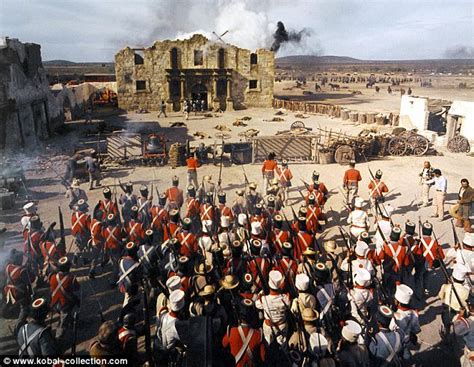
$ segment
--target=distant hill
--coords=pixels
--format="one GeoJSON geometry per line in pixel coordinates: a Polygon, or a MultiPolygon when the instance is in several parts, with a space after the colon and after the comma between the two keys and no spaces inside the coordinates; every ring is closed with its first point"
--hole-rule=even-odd
{"type": "Polygon", "coordinates": [[[288,56],[282,57],[276,59],[276,65],[286,65],[293,64],[291,65],[306,64],[337,64],[352,63],[350,64],[359,63],[364,63],[365,61],[350,57],[344,56],[324,56],[302,55],[296,55],[292,56],[288,56]]]}
{"type": "Polygon", "coordinates": [[[76,65],[76,63],[71,61],[65,60],[49,60],[47,61],[43,61],[43,65],[54,66],[69,66],[76,65]]]}

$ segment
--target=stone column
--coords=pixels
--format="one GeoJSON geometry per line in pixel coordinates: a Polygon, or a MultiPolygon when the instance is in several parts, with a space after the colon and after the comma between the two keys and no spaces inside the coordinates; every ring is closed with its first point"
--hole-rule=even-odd
{"type": "Polygon", "coordinates": [[[212,93],[211,98],[212,104],[212,108],[214,111],[218,111],[220,107],[220,102],[217,93],[217,80],[218,80],[216,75],[213,75],[212,78],[212,93]]]}
{"type": "Polygon", "coordinates": [[[183,107],[185,98],[185,78],[182,74],[181,76],[180,79],[180,108],[182,111],[183,107]]]}
{"type": "Polygon", "coordinates": [[[168,80],[168,90],[164,92],[166,93],[167,91],[167,96],[165,97],[166,107],[166,112],[172,112],[173,110],[173,102],[171,98],[171,90],[172,88],[171,83],[172,81],[170,77],[168,80]]]}
{"type": "Polygon", "coordinates": [[[229,76],[226,80],[226,111],[232,111],[234,110],[233,101],[231,95],[231,86],[232,80],[229,76]]]}

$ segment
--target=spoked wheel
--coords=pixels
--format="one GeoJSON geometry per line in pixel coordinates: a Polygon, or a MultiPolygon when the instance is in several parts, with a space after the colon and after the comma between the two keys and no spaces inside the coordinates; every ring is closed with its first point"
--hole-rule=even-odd
{"type": "Polygon", "coordinates": [[[398,156],[402,156],[406,153],[407,149],[407,144],[405,139],[397,137],[394,137],[389,141],[387,149],[390,155],[398,156]]]}
{"type": "Polygon", "coordinates": [[[454,137],[450,139],[449,139],[447,147],[450,152],[457,153],[469,153],[470,151],[470,146],[469,142],[464,136],[458,135],[454,137]]]}
{"type": "Polygon", "coordinates": [[[340,164],[346,164],[352,162],[350,161],[355,161],[355,152],[353,148],[351,146],[347,145],[341,145],[336,149],[334,157],[335,161],[336,162],[340,164]]]}
{"type": "Polygon", "coordinates": [[[428,151],[429,147],[429,140],[423,136],[416,134],[418,135],[413,135],[408,138],[407,141],[408,148],[411,153],[416,156],[422,156],[428,151]]]}
{"type": "Polygon", "coordinates": [[[290,127],[290,129],[294,129],[305,128],[305,124],[301,121],[298,120],[298,121],[293,122],[290,127]]]}

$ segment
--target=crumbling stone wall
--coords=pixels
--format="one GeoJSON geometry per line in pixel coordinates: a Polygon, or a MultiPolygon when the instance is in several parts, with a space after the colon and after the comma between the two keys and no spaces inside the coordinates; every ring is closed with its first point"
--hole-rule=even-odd
{"type": "Polygon", "coordinates": [[[168,40],[155,42],[151,47],[140,50],[141,55],[137,59],[136,50],[126,46],[115,55],[115,66],[119,107],[128,110],[143,108],[151,110],[159,110],[162,99],[166,103],[168,111],[181,109],[184,99],[191,99],[194,91],[198,89],[207,93],[207,103],[210,109],[219,107],[226,109],[253,107],[271,107],[273,96],[274,70],[274,53],[264,49],[257,50],[251,63],[251,51],[219,42],[212,42],[202,35],[195,35],[189,39],[172,41],[168,40]],[[195,51],[202,51],[202,65],[195,65],[195,51]],[[172,66],[172,54],[174,48],[177,52],[176,67],[172,66]],[[251,79],[253,82],[252,89],[250,83],[251,79]],[[223,65],[221,57],[223,53],[223,65]]]}
{"type": "Polygon", "coordinates": [[[32,148],[37,144],[38,140],[45,139],[63,123],[62,109],[58,107],[55,96],[51,93],[45,71],[42,65],[40,44],[22,43],[16,39],[2,38],[0,42],[0,150],[15,151],[22,147],[32,148]]]}

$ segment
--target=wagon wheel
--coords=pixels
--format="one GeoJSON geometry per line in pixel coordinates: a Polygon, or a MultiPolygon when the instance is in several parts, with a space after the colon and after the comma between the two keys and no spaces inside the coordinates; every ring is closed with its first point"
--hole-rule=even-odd
{"type": "Polygon", "coordinates": [[[447,147],[450,152],[457,153],[469,153],[470,149],[470,145],[468,140],[464,137],[460,135],[458,135],[448,140],[448,144],[447,147]]]}
{"type": "Polygon", "coordinates": [[[398,135],[398,137],[407,139],[408,138],[414,135],[416,135],[416,131],[412,130],[407,130],[400,132],[398,135]]]}
{"type": "Polygon", "coordinates": [[[296,121],[291,124],[290,129],[305,128],[305,126],[304,122],[300,121],[296,121]]]}
{"type": "Polygon", "coordinates": [[[408,148],[410,152],[414,155],[418,156],[422,156],[428,151],[429,147],[429,140],[423,136],[416,134],[418,135],[413,135],[408,138],[407,141],[408,148]]]}
{"type": "Polygon", "coordinates": [[[345,164],[355,160],[355,152],[353,148],[351,146],[347,145],[340,145],[335,151],[334,157],[335,161],[336,162],[340,164],[345,164]]]}
{"type": "Polygon", "coordinates": [[[387,149],[390,155],[399,156],[400,156],[404,155],[407,149],[407,147],[406,140],[402,138],[398,137],[393,137],[395,138],[390,139],[387,149]]]}

